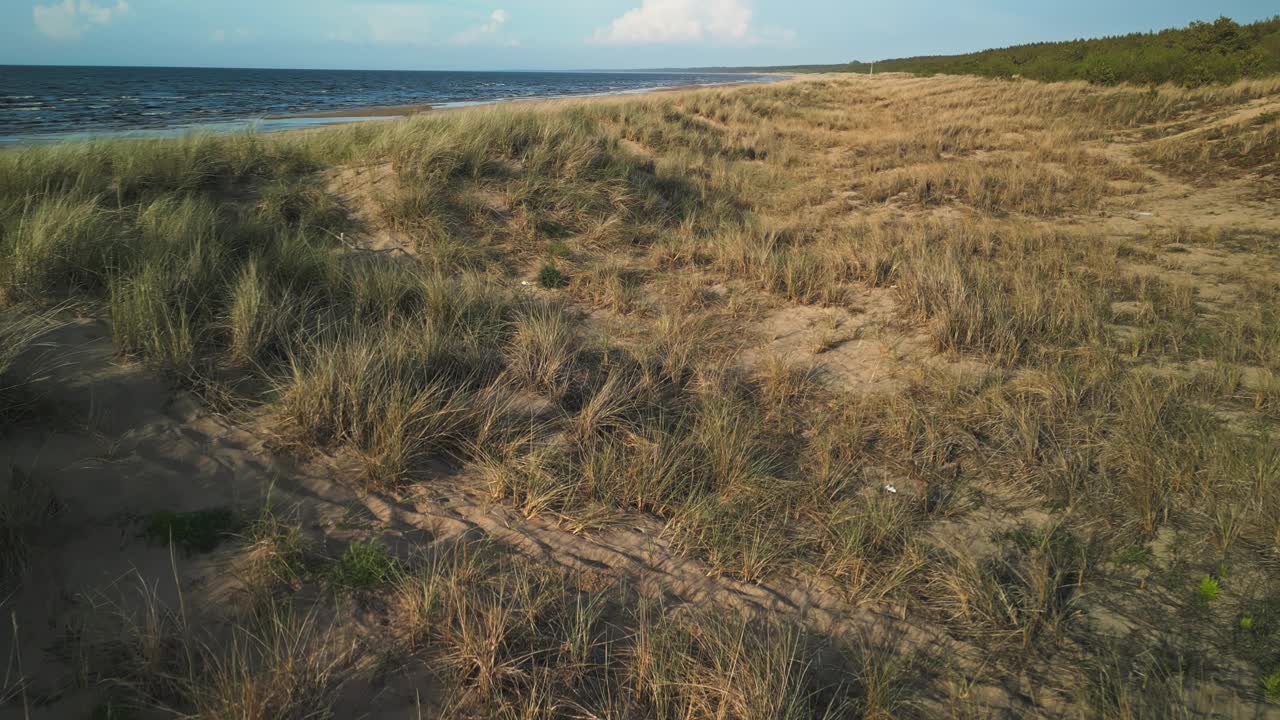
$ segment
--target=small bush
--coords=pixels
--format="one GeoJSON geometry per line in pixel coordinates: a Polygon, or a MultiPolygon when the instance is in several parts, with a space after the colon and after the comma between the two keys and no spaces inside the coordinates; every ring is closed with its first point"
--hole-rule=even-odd
{"type": "Polygon", "coordinates": [[[549,263],[542,266],[538,274],[537,280],[539,285],[546,289],[559,289],[565,287],[568,283],[567,276],[553,264],[549,263]]]}
{"type": "Polygon", "coordinates": [[[150,542],[163,545],[171,544],[190,554],[195,554],[211,552],[232,536],[243,526],[236,514],[228,508],[215,509],[185,513],[162,512],[151,515],[146,521],[142,535],[150,542]]]}

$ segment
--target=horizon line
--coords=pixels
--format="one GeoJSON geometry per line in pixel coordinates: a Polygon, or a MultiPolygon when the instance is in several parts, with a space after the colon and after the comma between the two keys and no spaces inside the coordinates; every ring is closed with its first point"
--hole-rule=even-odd
{"type": "MultiPolygon", "coordinates": [[[[718,68],[746,68],[751,66],[707,66],[680,68],[580,68],[558,69],[489,69],[485,70],[463,69],[354,68],[310,67],[221,66],[215,65],[172,65],[162,64],[150,65],[27,63],[0,63],[0,68],[53,68],[136,69],[199,70],[259,70],[315,72],[393,72],[426,73],[430,72],[483,73],[656,73],[670,74],[681,73],[713,73],[718,68]]],[[[809,67],[817,65],[840,65],[819,63],[759,67],[809,67]]],[[[727,70],[717,74],[759,74],[748,71],[731,72],[727,70]]]]}

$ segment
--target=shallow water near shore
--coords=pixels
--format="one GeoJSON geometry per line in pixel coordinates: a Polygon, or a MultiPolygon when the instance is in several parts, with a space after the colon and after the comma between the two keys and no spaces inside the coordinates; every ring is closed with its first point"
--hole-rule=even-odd
{"type": "Polygon", "coordinates": [[[193,131],[235,132],[249,129],[276,131],[381,117],[367,109],[413,106],[455,107],[513,100],[638,93],[674,87],[770,81],[772,76],[704,73],[536,72],[439,72],[72,67],[0,66],[0,146],[108,136],[170,137],[193,131]]]}

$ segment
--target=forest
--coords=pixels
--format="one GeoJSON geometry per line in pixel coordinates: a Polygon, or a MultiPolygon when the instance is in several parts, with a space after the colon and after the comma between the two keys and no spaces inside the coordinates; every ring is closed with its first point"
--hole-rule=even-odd
{"type": "MultiPolygon", "coordinates": [[[[1081,80],[1107,85],[1122,83],[1151,84],[1174,83],[1190,87],[1229,82],[1280,72],[1280,15],[1266,20],[1244,25],[1224,16],[1212,22],[1196,21],[1184,28],[1093,39],[1036,43],[950,56],[924,56],[877,61],[874,65],[876,71],[909,72],[919,74],[967,74],[991,77],[1022,77],[1044,81],[1081,80]]],[[[853,62],[848,69],[854,72],[871,72],[871,63],[853,62]]]]}

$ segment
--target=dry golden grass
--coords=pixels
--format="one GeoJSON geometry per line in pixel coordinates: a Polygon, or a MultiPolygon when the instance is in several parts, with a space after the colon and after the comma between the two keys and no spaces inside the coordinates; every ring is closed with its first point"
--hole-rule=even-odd
{"type": "MultiPolygon", "coordinates": [[[[653,530],[646,543],[617,549],[703,578],[733,602],[687,611],[655,599],[640,567],[600,567],[609,587],[496,550],[437,542],[392,585],[362,590],[393,602],[399,636],[440,689],[432,707],[458,716],[756,718],[1028,715],[1149,718],[1262,709],[1261,680],[1280,668],[1280,433],[1280,221],[1254,201],[1273,186],[1275,79],[1193,90],[933,78],[825,76],[762,87],[476,110],[269,138],[239,137],[19,150],[0,154],[0,287],[17,312],[72,297],[111,316],[116,347],[197,386],[226,386],[291,442],[356,461],[359,489],[395,500],[459,488],[514,512],[477,505],[565,565],[560,536],[579,532],[606,544],[625,525],[653,530]],[[820,628],[778,616],[801,588],[839,618],[820,628]],[[910,640],[866,643],[868,627],[910,640]],[[742,599],[757,591],[782,599],[774,606],[742,599]]],[[[298,687],[299,705],[282,710],[274,692],[297,679],[271,670],[282,632],[312,643],[315,623],[235,624],[257,650],[209,646],[168,676],[164,690],[182,710],[220,718],[227,688],[253,684],[262,712],[304,716],[341,683],[298,687]]],[[[244,547],[260,610],[331,578],[297,559],[303,545],[286,527],[260,525],[244,547]]],[[[352,659],[308,652],[322,676],[352,659]]]]}

